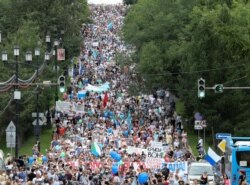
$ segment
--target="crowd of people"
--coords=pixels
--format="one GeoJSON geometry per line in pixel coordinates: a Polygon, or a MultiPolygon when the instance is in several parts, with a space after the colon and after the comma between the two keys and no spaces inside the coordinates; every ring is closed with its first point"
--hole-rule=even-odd
{"type": "Polygon", "coordinates": [[[44,153],[40,153],[38,145],[34,146],[32,150],[33,155],[27,155],[25,159],[15,160],[10,156],[5,159],[6,171],[0,173],[0,184],[34,184],[49,185],[70,184],[97,185],[101,184],[110,185],[121,185],[154,184],[163,185],[168,184],[173,185],[186,183],[185,174],[180,172],[184,167],[170,167],[168,163],[185,164],[192,161],[193,157],[188,148],[187,137],[182,121],[182,117],[176,113],[174,99],[167,89],[158,89],[150,95],[140,93],[140,96],[129,96],[128,88],[133,78],[133,72],[129,66],[121,67],[115,63],[115,57],[118,52],[127,55],[131,52],[119,36],[127,8],[125,5],[90,5],[92,24],[83,25],[82,31],[83,43],[80,56],[75,64],[71,82],[61,101],[68,103],[72,105],[68,111],[57,110],[54,118],[52,139],[50,148],[44,153]],[[155,151],[154,144],[161,152],[149,156],[156,159],[150,162],[148,151],[151,146],[155,151]],[[74,104],[80,108],[76,110],[72,108],[74,104]],[[92,87],[91,91],[85,87],[92,87]],[[78,92],[83,92],[80,97],[78,92]],[[100,88],[105,84],[105,88],[100,88]]]}

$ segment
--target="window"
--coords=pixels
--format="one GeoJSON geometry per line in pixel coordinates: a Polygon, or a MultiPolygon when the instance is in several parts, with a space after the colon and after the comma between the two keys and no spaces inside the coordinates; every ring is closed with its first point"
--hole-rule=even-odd
{"type": "Polygon", "coordinates": [[[250,151],[237,151],[236,154],[236,160],[239,166],[244,167],[250,167],[250,151]]]}

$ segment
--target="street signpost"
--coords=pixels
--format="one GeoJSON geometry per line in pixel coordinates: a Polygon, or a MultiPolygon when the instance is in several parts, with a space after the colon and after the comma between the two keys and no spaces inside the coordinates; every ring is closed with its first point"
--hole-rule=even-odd
{"type": "Polygon", "coordinates": [[[203,130],[203,126],[201,125],[201,121],[197,120],[196,120],[194,125],[194,129],[197,130],[203,130]]]}
{"type": "MultiPolygon", "coordinates": [[[[38,117],[40,118],[44,117],[44,113],[39,112],[38,117]]],[[[33,112],[32,115],[32,117],[37,117],[37,113],[35,112],[33,112]]]]}
{"type": "Polygon", "coordinates": [[[220,150],[224,153],[225,153],[226,149],[226,140],[223,140],[217,145],[220,150]]]}
{"type": "Polygon", "coordinates": [[[225,139],[228,137],[231,137],[231,134],[229,133],[216,133],[216,139],[222,139],[220,140],[225,139]]]}
{"type": "Polygon", "coordinates": [[[40,130],[41,126],[45,123],[41,120],[43,120],[45,116],[44,117],[44,113],[40,112],[38,114],[38,118],[37,116],[37,112],[33,112],[32,115],[32,117],[36,118],[32,123],[32,124],[34,127],[34,132],[35,136],[36,136],[40,135],[41,129],[40,130]],[[38,123],[38,125],[36,124],[38,123]],[[38,122],[37,121],[38,119],[38,122]]]}
{"type": "Polygon", "coordinates": [[[11,121],[6,129],[6,146],[7,148],[11,148],[11,156],[12,154],[12,148],[15,148],[16,136],[16,127],[12,121],[11,121]]]}
{"type": "MultiPolygon", "coordinates": [[[[44,124],[42,120],[39,118],[38,119],[39,126],[42,126],[44,124]]],[[[36,126],[37,120],[36,118],[32,123],[33,126],[36,126]]]]}

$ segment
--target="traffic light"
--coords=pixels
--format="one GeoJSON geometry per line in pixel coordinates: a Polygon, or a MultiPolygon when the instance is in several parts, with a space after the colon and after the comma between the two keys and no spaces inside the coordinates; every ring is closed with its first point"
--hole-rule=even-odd
{"type": "Polygon", "coordinates": [[[214,87],[215,93],[223,93],[223,88],[224,90],[223,84],[216,84],[214,87]]]}
{"type": "Polygon", "coordinates": [[[59,90],[61,93],[65,92],[65,76],[61,75],[62,76],[59,76],[58,80],[59,90]]]}
{"type": "Polygon", "coordinates": [[[205,80],[202,78],[201,77],[198,81],[198,98],[202,99],[203,98],[205,97],[205,80]]]}

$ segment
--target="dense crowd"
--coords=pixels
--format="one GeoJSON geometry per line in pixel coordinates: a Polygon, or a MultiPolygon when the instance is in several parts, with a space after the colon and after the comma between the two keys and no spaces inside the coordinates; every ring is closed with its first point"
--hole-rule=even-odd
{"type": "Polygon", "coordinates": [[[14,160],[10,155],[5,159],[6,169],[0,176],[0,184],[46,184],[50,185],[69,184],[77,184],[90,185],[107,184],[121,185],[152,184],[165,185],[186,184],[185,174],[180,172],[179,167],[173,168],[169,167],[168,163],[183,162],[189,162],[193,160],[192,156],[188,149],[187,134],[183,128],[182,117],[176,113],[174,98],[167,89],[158,89],[150,95],[144,94],[137,96],[129,96],[128,88],[134,77],[132,69],[128,65],[122,68],[115,63],[115,56],[118,52],[128,56],[131,52],[120,38],[119,34],[127,7],[123,5],[90,5],[93,23],[84,25],[82,29],[83,45],[80,56],[74,66],[71,85],[63,95],[63,102],[74,103],[83,109],[63,111],[57,110],[54,118],[52,139],[50,148],[42,155],[37,144],[32,148],[33,155],[14,160]],[[150,163],[148,159],[148,148],[160,144],[163,150],[160,156],[150,156],[157,158],[150,163]],[[105,90],[99,87],[106,83],[105,90]],[[86,90],[86,86],[94,88],[86,90]],[[79,92],[83,92],[82,97],[79,96],[79,92]]]}

